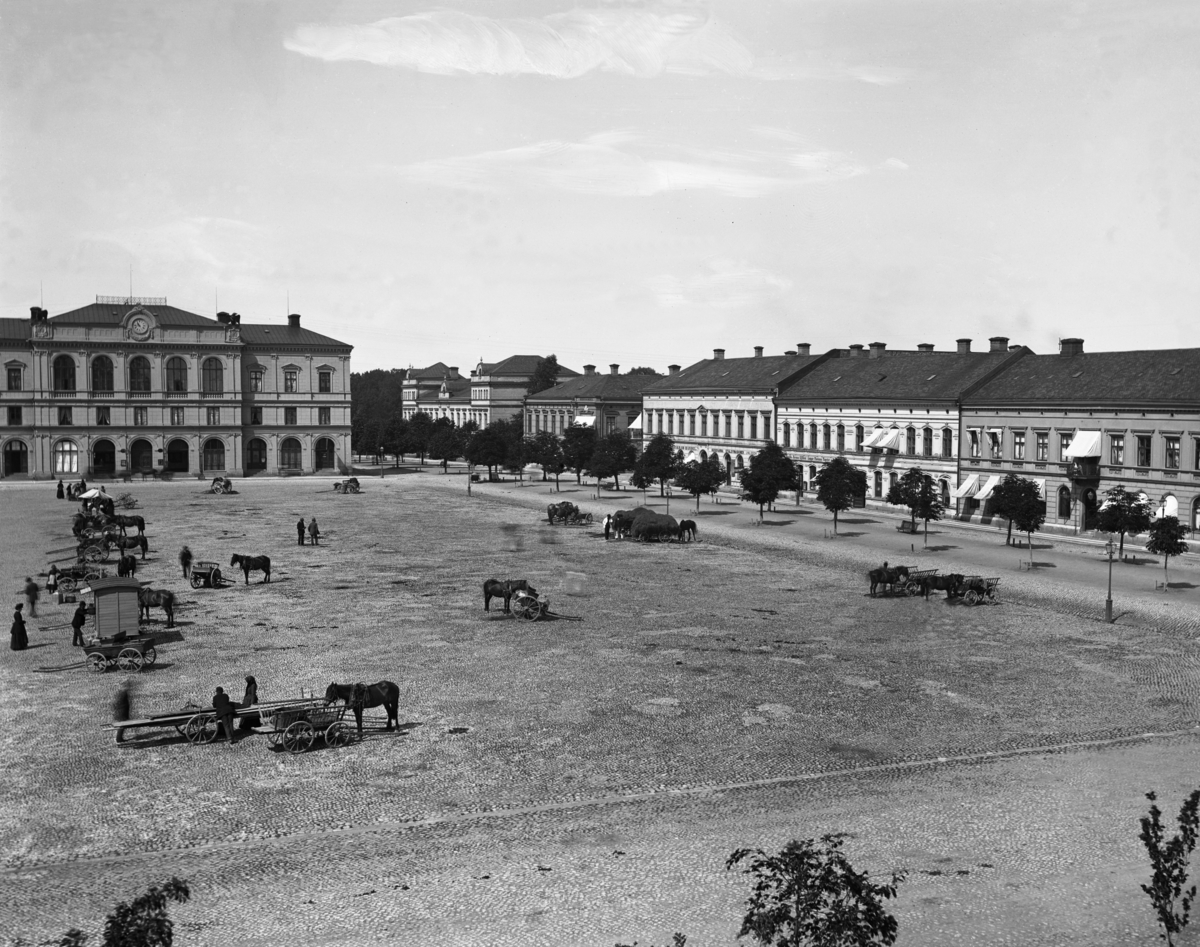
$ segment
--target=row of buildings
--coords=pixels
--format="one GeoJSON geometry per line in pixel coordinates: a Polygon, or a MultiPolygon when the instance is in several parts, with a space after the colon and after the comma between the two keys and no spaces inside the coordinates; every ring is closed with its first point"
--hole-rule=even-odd
{"type": "Polygon", "coordinates": [[[170,306],[165,298],[97,296],[92,304],[53,316],[40,307],[32,307],[29,319],[0,318],[0,354],[7,376],[1,395],[0,453],[4,477],[65,478],[174,474],[207,477],[229,474],[300,474],[348,469],[350,454],[350,361],[352,346],[301,327],[299,314],[288,315],[286,324],[242,323],[239,314],[221,312],[213,319],[170,306]]]}
{"type": "Polygon", "coordinates": [[[408,372],[404,384],[404,415],[417,411],[481,423],[522,413],[527,433],[562,432],[570,425],[593,425],[600,433],[627,430],[642,440],[661,433],[670,436],[689,461],[717,457],[731,479],[768,440],[780,444],[801,468],[807,486],[823,463],[840,454],[867,472],[867,491],[860,504],[880,504],[905,470],[916,465],[935,479],[945,506],[961,519],[988,520],[990,494],[1008,472],[1035,480],[1047,503],[1047,526],[1076,532],[1091,529],[1106,490],[1118,484],[1145,496],[1160,515],[1177,515],[1193,529],[1200,529],[1200,349],[1086,353],[1081,339],[1063,339],[1056,354],[1039,355],[998,335],[981,351],[963,338],[949,351],[925,343],[912,350],[891,350],[882,342],[814,353],[803,343],[782,354],[727,358],[723,349],[689,367],[669,366],[667,375],[608,372],[562,370],[557,386],[533,395],[523,394],[539,356],[516,356],[499,363],[480,362],[467,379],[442,364],[408,372]]]}

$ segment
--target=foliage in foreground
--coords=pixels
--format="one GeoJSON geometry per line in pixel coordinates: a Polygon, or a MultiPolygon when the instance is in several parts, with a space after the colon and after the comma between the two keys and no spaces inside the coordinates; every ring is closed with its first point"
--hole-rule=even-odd
{"type": "Polygon", "coordinates": [[[1150,792],[1145,795],[1151,803],[1149,814],[1140,819],[1141,830],[1140,837],[1148,853],[1152,868],[1152,883],[1141,885],[1142,890],[1149,896],[1161,928],[1160,937],[1171,947],[1177,943],[1176,936],[1186,928],[1197,889],[1195,885],[1187,887],[1190,856],[1196,847],[1198,830],[1200,826],[1200,789],[1196,789],[1186,798],[1178,816],[1179,833],[1163,844],[1164,833],[1160,809],[1155,805],[1156,793],[1150,792]]]}
{"type": "MultiPolygon", "coordinates": [[[[173,877],[161,887],[153,886],[129,903],[119,903],[106,919],[101,947],[173,947],[173,925],[167,914],[167,900],[183,903],[189,899],[190,891],[187,882],[177,877],[173,877]]],[[[77,928],[66,933],[58,943],[58,947],[84,947],[89,936],[77,928]]]]}
{"type": "Polygon", "coordinates": [[[884,901],[894,898],[905,873],[894,872],[890,883],[872,884],[866,872],[856,872],[842,850],[845,834],[825,834],[818,840],[791,841],[776,855],[767,855],[760,849],[738,849],[727,859],[727,871],[745,862],[744,872],[755,880],[738,937],[751,936],[766,947],[871,947],[894,944],[899,924],[885,908],[884,901]]]}

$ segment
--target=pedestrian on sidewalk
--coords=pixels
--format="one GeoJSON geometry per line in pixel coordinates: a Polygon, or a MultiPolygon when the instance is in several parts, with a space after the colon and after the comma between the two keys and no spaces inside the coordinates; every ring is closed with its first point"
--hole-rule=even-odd
{"type": "Polygon", "coordinates": [[[33,581],[31,577],[26,577],[24,591],[29,607],[29,615],[32,619],[37,617],[36,606],[39,596],[39,588],[37,583],[33,581]]]}

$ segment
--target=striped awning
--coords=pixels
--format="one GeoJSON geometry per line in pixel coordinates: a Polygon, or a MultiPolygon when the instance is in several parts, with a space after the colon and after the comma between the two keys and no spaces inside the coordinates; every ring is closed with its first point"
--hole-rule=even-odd
{"type": "Polygon", "coordinates": [[[902,432],[898,429],[893,428],[888,430],[885,434],[874,446],[875,448],[887,450],[887,449],[899,451],[902,432]]]}
{"type": "Polygon", "coordinates": [[[973,497],[980,502],[986,501],[993,491],[1000,483],[1004,475],[991,475],[982,489],[973,497]]]}
{"type": "Polygon", "coordinates": [[[971,496],[978,483],[979,478],[979,474],[970,474],[966,480],[955,489],[951,491],[951,496],[955,498],[963,498],[971,496]]]}
{"type": "Polygon", "coordinates": [[[878,446],[878,442],[886,435],[888,429],[882,428],[875,428],[865,440],[862,445],[863,449],[869,449],[878,446]]]}

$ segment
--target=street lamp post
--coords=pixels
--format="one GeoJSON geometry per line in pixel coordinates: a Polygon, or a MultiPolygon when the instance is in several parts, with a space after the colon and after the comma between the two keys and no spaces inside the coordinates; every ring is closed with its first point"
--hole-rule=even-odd
{"type": "Polygon", "coordinates": [[[1111,588],[1112,586],[1112,570],[1113,558],[1116,547],[1111,538],[1106,544],[1105,549],[1107,553],[1109,569],[1108,572],[1108,587],[1105,608],[1105,618],[1106,622],[1111,624],[1113,621],[1112,598],[1111,588]]]}

